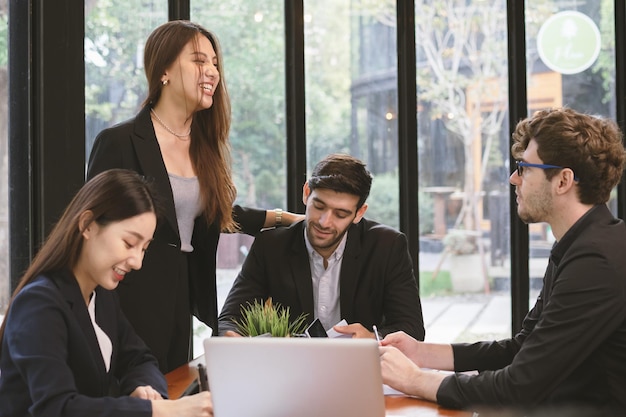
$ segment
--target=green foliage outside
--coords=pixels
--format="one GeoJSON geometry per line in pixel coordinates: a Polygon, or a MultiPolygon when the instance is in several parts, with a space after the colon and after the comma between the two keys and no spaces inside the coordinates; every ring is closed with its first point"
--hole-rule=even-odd
{"type": "MultiPolygon", "coordinates": [[[[238,191],[238,201],[247,205],[261,207],[285,206],[286,159],[284,3],[271,0],[234,0],[229,2],[211,2],[191,10],[191,18],[217,34],[224,50],[225,73],[232,102],[231,142],[233,149],[233,172],[238,191]]],[[[305,26],[306,119],[309,167],[330,152],[347,152],[350,133],[350,76],[349,69],[350,47],[349,2],[307,2],[305,13],[312,18],[305,26]]],[[[300,176],[303,183],[307,177],[304,171],[300,176]]]]}
{"type": "Polygon", "coordinates": [[[421,271],[419,274],[419,286],[420,298],[424,299],[429,297],[450,295],[453,293],[450,275],[448,271],[441,270],[437,274],[436,278],[432,280],[433,272],[429,271],[421,271]]]}
{"type": "Polygon", "coordinates": [[[434,215],[433,198],[431,194],[422,191],[418,189],[418,200],[419,234],[424,235],[432,233],[434,230],[434,215]]]}
{"type": "MultiPolygon", "coordinates": [[[[383,224],[399,229],[399,181],[397,171],[375,175],[373,181],[370,195],[367,200],[368,208],[365,217],[383,224]]],[[[433,201],[431,195],[418,190],[418,198],[419,234],[422,235],[432,233],[434,227],[433,216],[433,201]]]]}
{"type": "Polygon", "coordinates": [[[253,2],[242,0],[235,0],[227,2],[204,2],[201,6],[192,4],[191,19],[212,31],[218,36],[224,53],[224,73],[221,78],[227,83],[232,105],[232,120],[230,136],[233,152],[233,173],[238,192],[238,202],[246,205],[270,208],[284,206],[286,146],[285,137],[285,115],[284,26],[283,3],[269,0],[260,0],[253,2]]]}
{"type": "Polygon", "coordinates": [[[5,13],[0,13],[0,67],[6,67],[8,63],[8,15],[4,14],[5,13]]]}
{"type": "Polygon", "coordinates": [[[593,67],[594,72],[601,74],[603,85],[604,94],[603,103],[612,103],[615,99],[614,91],[615,87],[615,15],[614,2],[610,0],[601,0],[600,15],[601,22],[599,26],[602,40],[602,48],[597,60],[593,67]]]}
{"type": "Polygon", "coordinates": [[[351,89],[353,80],[351,60],[354,55],[358,55],[358,50],[354,45],[361,41],[353,30],[352,23],[355,19],[351,12],[351,1],[318,0],[305,2],[305,15],[310,16],[310,22],[305,24],[305,72],[307,160],[309,169],[329,153],[338,152],[351,153],[367,162],[367,155],[359,150],[351,148],[351,89]]]}
{"type": "Polygon", "coordinates": [[[8,160],[7,156],[8,144],[8,41],[8,0],[0,0],[0,221],[0,235],[4,237],[0,241],[0,317],[4,311],[8,302],[10,294],[9,263],[9,252],[8,248],[9,242],[8,235],[9,235],[7,218],[9,205],[8,202],[8,160]]]}
{"type": "Polygon", "coordinates": [[[147,94],[147,83],[143,66],[143,46],[148,35],[159,25],[167,21],[167,2],[127,0],[97,0],[85,5],[85,105],[87,152],[89,152],[91,143],[99,131],[134,116],[140,108],[147,94]]]}
{"type": "Polygon", "coordinates": [[[367,201],[368,207],[365,217],[383,224],[399,229],[399,197],[398,176],[396,171],[392,173],[380,174],[375,176],[372,183],[372,189],[367,201]]]}

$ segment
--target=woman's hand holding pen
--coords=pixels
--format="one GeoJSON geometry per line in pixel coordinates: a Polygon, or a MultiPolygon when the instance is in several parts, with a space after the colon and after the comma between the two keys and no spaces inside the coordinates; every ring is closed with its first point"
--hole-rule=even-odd
{"type": "Polygon", "coordinates": [[[196,388],[200,391],[195,394],[185,395],[177,400],[167,401],[153,401],[153,417],[169,416],[186,417],[208,417],[213,416],[213,409],[211,395],[208,389],[208,382],[206,370],[203,364],[197,364],[198,376],[196,388]]]}

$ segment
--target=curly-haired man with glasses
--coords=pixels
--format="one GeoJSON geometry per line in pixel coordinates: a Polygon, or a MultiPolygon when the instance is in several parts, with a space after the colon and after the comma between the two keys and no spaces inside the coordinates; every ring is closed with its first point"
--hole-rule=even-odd
{"type": "Polygon", "coordinates": [[[435,401],[448,407],[483,409],[487,407],[503,407],[537,411],[545,415],[589,415],[598,411],[605,415],[622,414],[626,407],[626,228],[623,221],[614,217],[607,206],[611,191],[621,179],[625,162],[625,152],[620,131],[614,122],[604,118],[583,114],[567,108],[540,111],[518,124],[513,135],[512,153],[518,164],[510,177],[516,197],[518,215],[526,223],[545,222],[550,225],[556,241],[551,253],[542,288],[534,306],[525,318],[520,332],[510,339],[469,344],[438,345],[419,342],[400,332],[389,335],[382,340],[381,361],[384,382],[399,390],[435,401]],[[456,371],[479,371],[471,374],[453,374],[429,371],[422,368],[456,371]]]}

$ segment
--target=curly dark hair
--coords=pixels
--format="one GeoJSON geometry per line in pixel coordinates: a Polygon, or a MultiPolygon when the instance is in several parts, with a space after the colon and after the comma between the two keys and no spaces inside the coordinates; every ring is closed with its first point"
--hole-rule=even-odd
{"type": "MultiPolygon", "coordinates": [[[[538,111],[533,116],[519,122],[513,134],[512,154],[518,160],[534,138],[538,146],[538,155],[544,164],[556,165],[572,169],[578,180],[577,193],[582,204],[600,204],[609,201],[611,191],[620,181],[624,168],[626,157],[622,134],[616,123],[604,117],[580,113],[568,108],[554,108],[538,111]]],[[[560,169],[544,170],[547,179],[551,179],[560,169]]]]}

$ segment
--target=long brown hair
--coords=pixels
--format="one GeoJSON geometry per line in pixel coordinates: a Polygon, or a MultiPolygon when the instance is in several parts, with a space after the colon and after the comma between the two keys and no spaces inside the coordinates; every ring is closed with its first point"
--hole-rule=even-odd
{"type": "Polygon", "coordinates": [[[223,69],[222,51],[217,38],[214,34],[196,23],[184,20],[174,20],[157,27],[148,38],[144,50],[144,66],[149,88],[148,96],[144,102],[144,106],[154,106],[159,100],[163,86],[161,80],[162,75],[175,61],[186,45],[200,34],[210,41],[216,54],[220,81],[213,95],[213,105],[209,108],[194,113],[192,121],[191,142],[189,150],[191,162],[197,175],[204,208],[204,214],[208,224],[218,222],[222,230],[234,231],[238,228],[232,216],[232,205],[236,197],[236,189],[232,179],[230,146],[228,138],[230,126],[231,114],[230,100],[227,89],[223,69]]]}
{"type": "Polygon", "coordinates": [[[65,270],[72,270],[78,262],[83,243],[83,236],[79,224],[79,217],[88,210],[92,213],[92,220],[101,226],[120,221],[148,212],[152,212],[159,217],[160,209],[151,187],[142,176],[133,171],[122,169],[111,169],[96,175],[81,188],[69,204],[60,219],[53,228],[45,242],[20,280],[14,292],[7,308],[7,313],[0,328],[0,351],[9,310],[13,300],[20,291],[35,278],[40,275],[65,270]]]}

